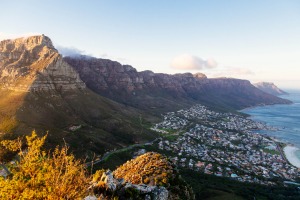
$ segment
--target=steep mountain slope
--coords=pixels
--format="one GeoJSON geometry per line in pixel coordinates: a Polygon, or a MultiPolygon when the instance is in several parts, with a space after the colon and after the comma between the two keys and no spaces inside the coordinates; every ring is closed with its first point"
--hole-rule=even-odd
{"type": "Polygon", "coordinates": [[[79,75],[70,65],[63,61],[62,57],[53,46],[51,40],[45,35],[18,39],[1,41],[0,46],[0,131],[3,137],[15,137],[19,135],[28,134],[35,128],[39,133],[44,133],[49,130],[49,141],[48,146],[53,146],[63,143],[63,137],[69,146],[79,154],[83,154],[87,152],[93,153],[94,152],[99,153],[112,148],[149,140],[155,137],[155,134],[148,132],[144,127],[144,119],[145,113],[113,101],[98,95],[87,88],[84,83],[79,77],[79,75]],[[15,134],[4,134],[11,132],[15,134]]]}
{"type": "Polygon", "coordinates": [[[128,65],[122,65],[117,62],[104,59],[99,59],[83,56],[77,57],[65,57],[64,60],[76,69],[80,76],[87,86],[97,93],[119,102],[150,112],[155,112],[171,110],[178,107],[195,103],[201,103],[215,108],[238,109],[257,105],[283,103],[290,103],[289,101],[267,94],[256,88],[248,81],[244,80],[225,78],[208,79],[204,74],[192,74],[188,73],[171,75],[158,73],[154,73],[150,71],[137,72],[134,68],[128,65]]]}
{"type": "Polygon", "coordinates": [[[274,83],[268,82],[261,82],[253,84],[254,86],[263,91],[269,94],[277,96],[285,94],[287,94],[286,92],[278,88],[274,83]]]}
{"type": "Polygon", "coordinates": [[[16,91],[39,91],[62,90],[81,89],[85,88],[85,84],[80,79],[77,73],[68,65],[63,61],[61,56],[52,44],[51,39],[43,35],[41,36],[35,36],[27,38],[21,38],[14,40],[5,40],[0,42],[0,82],[2,87],[16,91]]]}

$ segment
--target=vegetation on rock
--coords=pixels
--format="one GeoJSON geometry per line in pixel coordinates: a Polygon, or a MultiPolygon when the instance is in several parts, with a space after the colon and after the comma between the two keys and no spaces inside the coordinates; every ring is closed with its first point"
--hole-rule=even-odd
{"type": "Polygon", "coordinates": [[[160,154],[152,152],[147,153],[142,155],[125,163],[114,171],[115,178],[122,178],[126,180],[124,181],[130,182],[134,184],[141,184],[158,185],[167,186],[170,179],[174,178],[172,164],[168,161],[166,157],[165,157],[160,154]]]}

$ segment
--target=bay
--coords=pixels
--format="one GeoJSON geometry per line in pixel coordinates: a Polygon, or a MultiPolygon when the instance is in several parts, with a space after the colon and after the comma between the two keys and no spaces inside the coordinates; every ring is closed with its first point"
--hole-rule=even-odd
{"type": "Polygon", "coordinates": [[[289,143],[298,148],[299,149],[293,152],[294,158],[298,158],[299,163],[300,161],[300,90],[291,90],[286,92],[290,93],[279,97],[291,100],[294,104],[284,105],[276,105],[264,106],[249,108],[242,110],[242,112],[249,114],[253,120],[265,122],[267,125],[272,126],[277,128],[279,130],[273,131],[275,130],[267,130],[259,131],[260,133],[268,135],[276,138],[285,143],[289,143]]]}

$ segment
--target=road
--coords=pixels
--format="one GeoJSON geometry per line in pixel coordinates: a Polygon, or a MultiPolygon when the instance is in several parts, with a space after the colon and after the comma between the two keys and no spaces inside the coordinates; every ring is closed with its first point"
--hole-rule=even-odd
{"type": "Polygon", "coordinates": [[[277,149],[280,153],[282,158],[288,163],[290,162],[286,159],[286,158],[282,148],[281,147],[276,141],[275,143],[277,147],[277,149]]]}
{"type": "Polygon", "coordinates": [[[87,167],[91,167],[90,166],[98,164],[104,161],[110,156],[113,154],[118,153],[120,152],[129,150],[133,148],[147,145],[153,145],[153,143],[161,139],[162,138],[157,138],[153,140],[153,141],[141,144],[135,144],[119,149],[117,149],[117,150],[105,153],[101,159],[99,160],[88,162],[84,164],[86,168],[87,167]]]}

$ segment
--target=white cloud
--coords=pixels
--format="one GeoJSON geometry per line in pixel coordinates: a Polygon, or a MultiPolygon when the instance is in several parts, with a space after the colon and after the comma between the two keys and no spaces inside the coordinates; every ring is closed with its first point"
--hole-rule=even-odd
{"type": "Polygon", "coordinates": [[[100,53],[95,56],[95,57],[103,59],[107,59],[119,62],[123,64],[124,63],[129,62],[129,60],[127,58],[115,56],[111,55],[107,53],[100,53]]]}
{"type": "Polygon", "coordinates": [[[63,55],[64,56],[76,57],[82,55],[93,57],[97,58],[108,59],[115,61],[117,61],[121,63],[127,62],[127,60],[126,58],[118,57],[113,57],[107,54],[108,53],[103,53],[96,55],[90,54],[85,51],[79,49],[75,47],[66,47],[58,45],[55,45],[55,46],[59,53],[63,55]]]}
{"type": "Polygon", "coordinates": [[[252,71],[248,69],[242,68],[232,68],[228,71],[232,74],[239,75],[253,75],[256,74],[252,71]]]}
{"type": "Polygon", "coordinates": [[[209,69],[217,67],[218,64],[217,63],[214,59],[211,59],[205,60],[196,56],[191,55],[187,54],[183,54],[178,56],[173,59],[170,65],[172,68],[182,70],[194,70],[205,69],[209,69]]]}
{"type": "Polygon", "coordinates": [[[218,64],[214,59],[210,58],[205,61],[206,63],[207,68],[215,68],[219,65],[218,64]]]}
{"type": "Polygon", "coordinates": [[[56,45],[56,50],[57,48],[58,52],[64,56],[75,56],[84,55],[85,53],[85,51],[78,49],[74,47],[66,47],[58,45],[56,45]]]}
{"type": "Polygon", "coordinates": [[[108,54],[106,53],[101,53],[103,54],[99,54],[99,58],[108,58],[108,54]]]}
{"type": "Polygon", "coordinates": [[[222,67],[224,68],[217,70],[219,71],[212,72],[210,75],[214,77],[227,77],[242,78],[251,76],[255,75],[255,73],[249,69],[245,68],[233,67],[222,67]]]}
{"type": "Polygon", "coordinates": [[[0,33],[0,41],[8,39],[14,39],[23,37],[27,37],[37,35],[41,35],[41,33],[33,33],[35,32],[30,33],[16,34],[12,34],[1,32],[0,33]]]}

